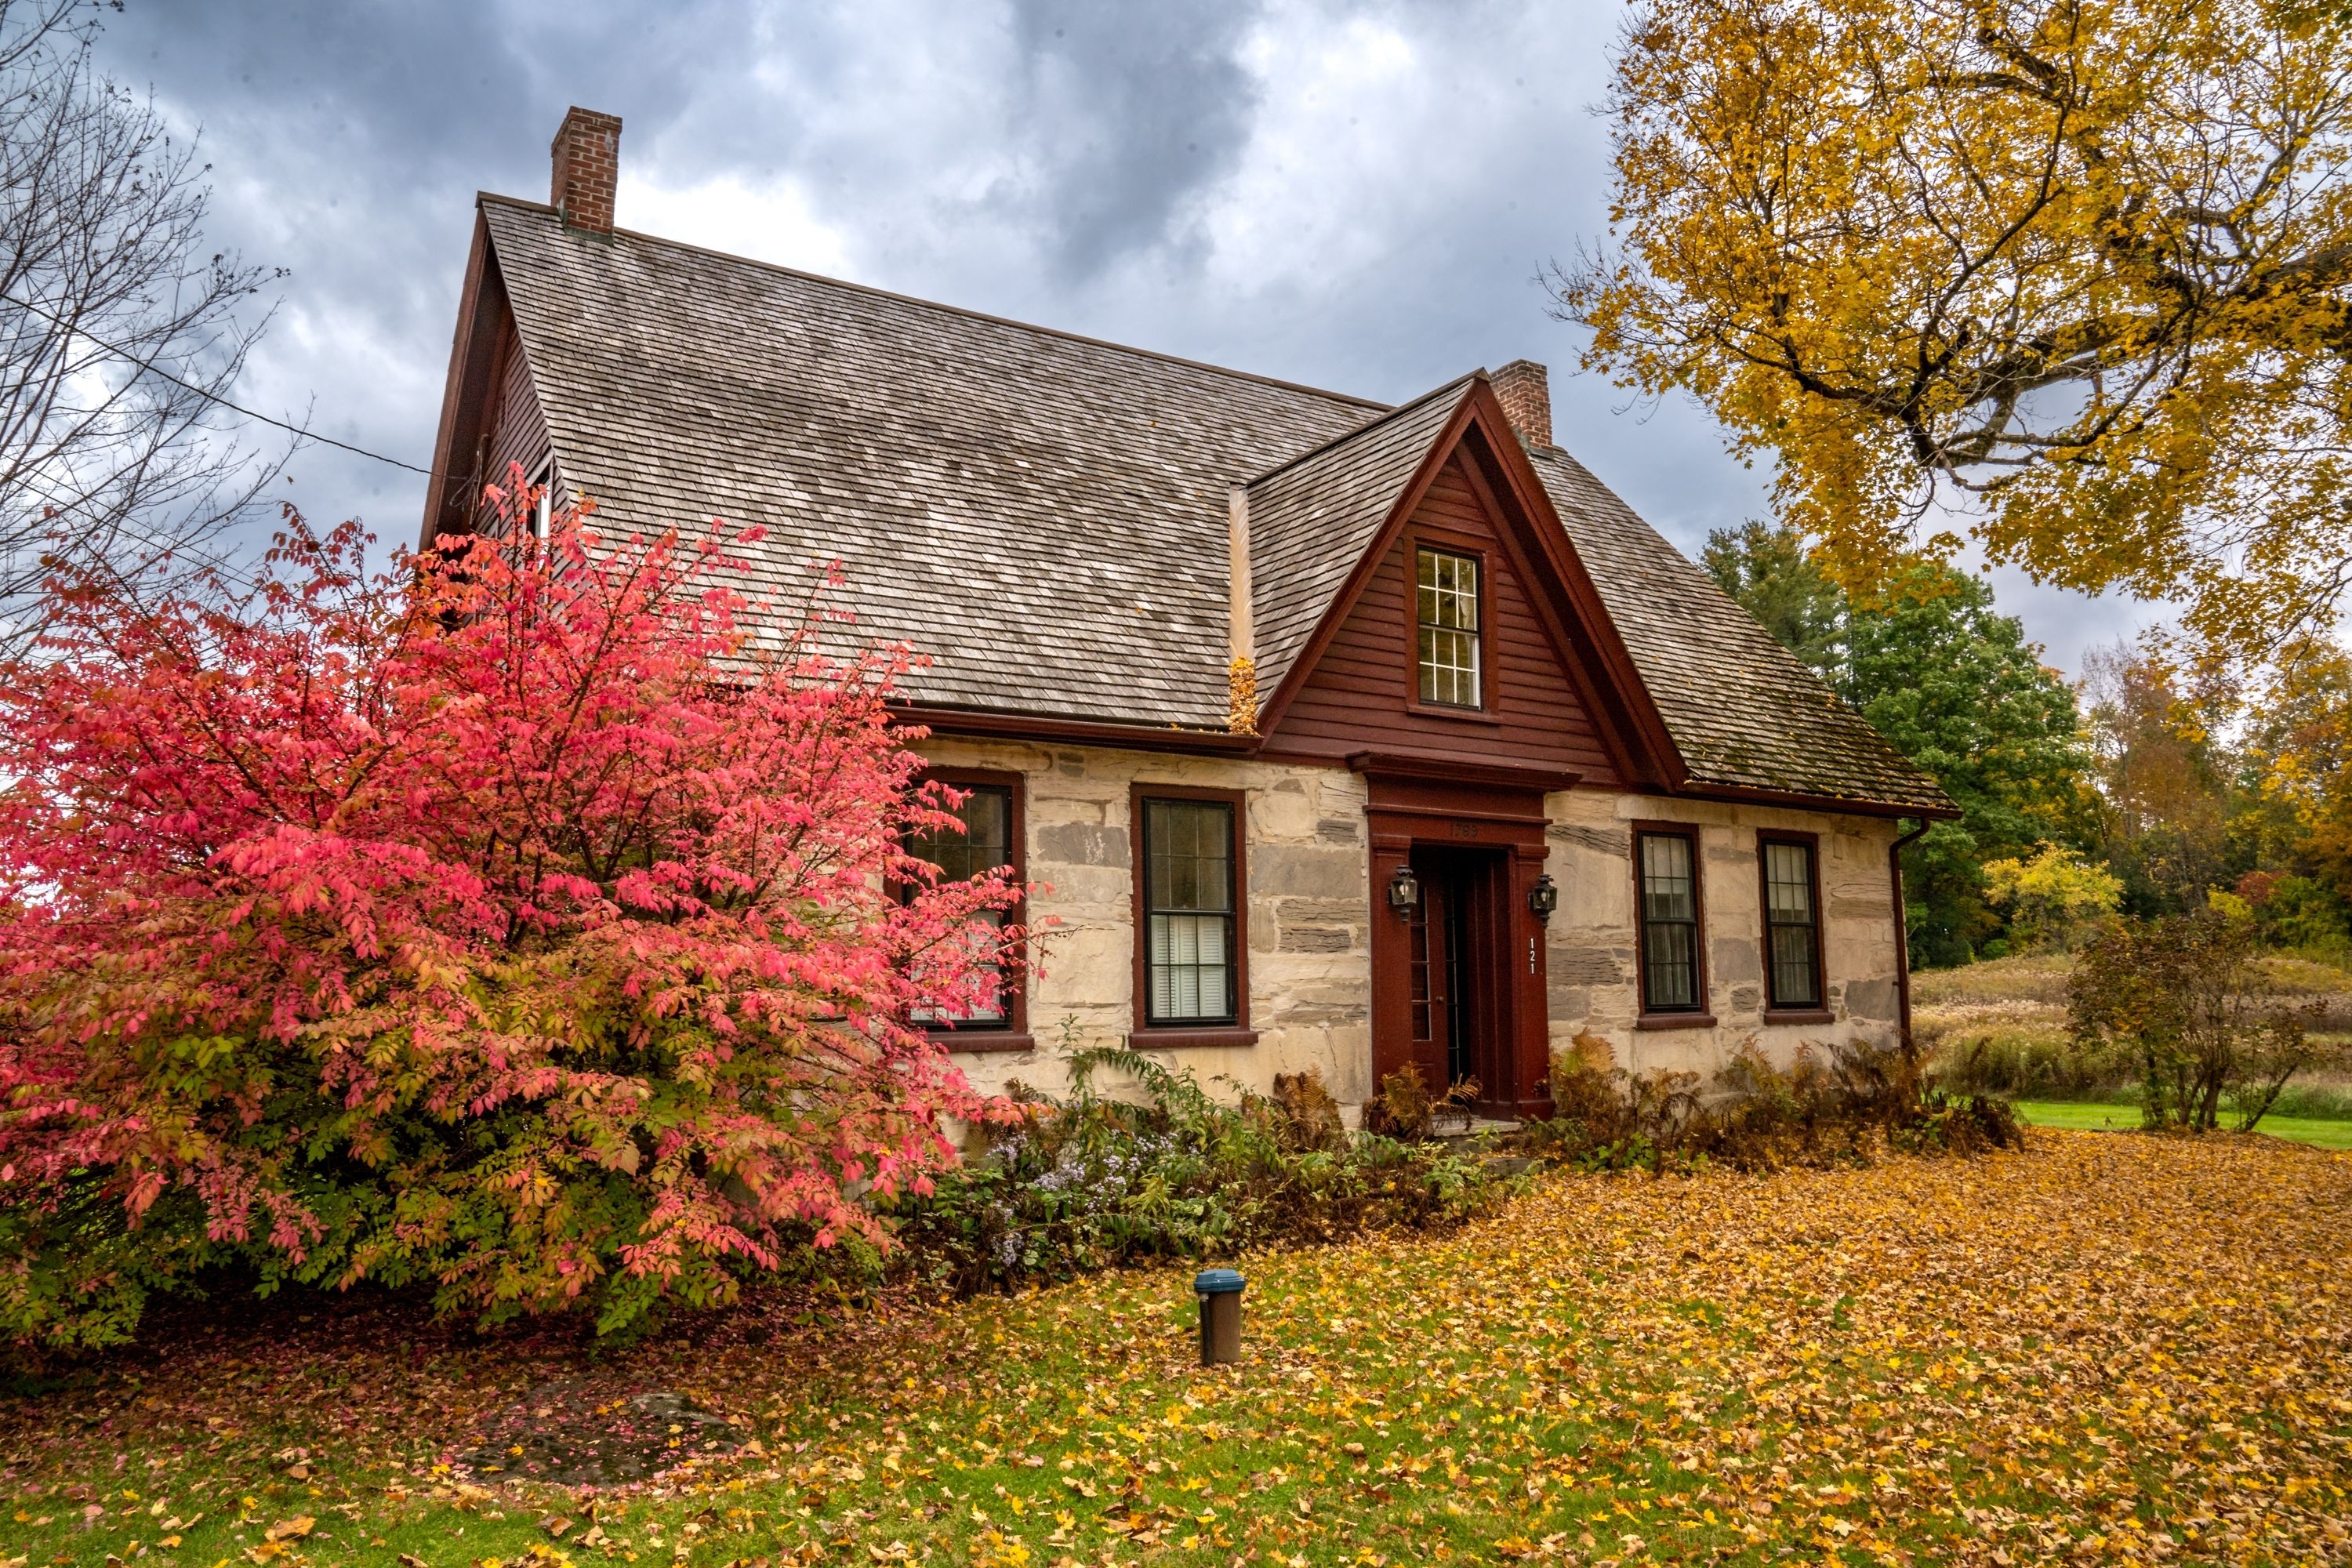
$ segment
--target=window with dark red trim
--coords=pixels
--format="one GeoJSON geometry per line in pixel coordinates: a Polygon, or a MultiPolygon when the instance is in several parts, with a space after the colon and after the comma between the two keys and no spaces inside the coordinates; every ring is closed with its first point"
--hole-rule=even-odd
{"type": "MultiPolygon", "coordinates": [[[[958,805],[944,808],[962,824],[962,831],[944,827],[916,834],[907,843],[908,853],[940,868],[941,882],[963,881],[1006,867],[1016,882],[1025,878],[1019,775],[941,771],[926,776],[951,787],[963,797],[958,805]]],[[[1001,974],[996,1005],[958,1015],[918,1015],[916,1021],[936,1029],[967,1032],[1016,1031],[1021,1026],[1021,988],[1013,977],[1001,974]]],[[[1003,927],[1014,911],[992,910],[977,917],[992,927],[1003,927]]]]}
{"type": "Polygon", "coordinates": [[[1759,863],[1762,887],[1768,1005],[1771,1010],[1812,1012],[1825,1007],[1818,885],[1817,843],[1809,837],[1759,836],[1759,863]]]}
{"type": "Polygon", "coordinates": [[[1237,963],[1238,902],[1235,807],[1230,801],[1147,797],[1140,800],[1147,1026],[1235,1025],[1239,1018],[1237,963]]]}
{"type": "Polygon", "coordinates": [[[1133,1023],[1129,1041],[1148,1048],[1248,1046],[1257,1039],[1248,1022],[1250,1006],[1245,791],[1139,782],[1131,786],[1129,818],[1133,848],[1133,1023]]]}
{"type": "Polygon", "coordinates": [[[1694,830],[1655,827],[1635,831],[1634,851],[1642,1003],[1643,1014],[1702,1014],[1706,1001],[1697,835],[1694,830]]]}
{"type": "Polygon", "coordinates": [[[1476,710],[1484,705],[1481,563],[1477,556],[1423,545],[1416,548],[1416,646],[1418,692],[1421,702],[1476,710]]]}

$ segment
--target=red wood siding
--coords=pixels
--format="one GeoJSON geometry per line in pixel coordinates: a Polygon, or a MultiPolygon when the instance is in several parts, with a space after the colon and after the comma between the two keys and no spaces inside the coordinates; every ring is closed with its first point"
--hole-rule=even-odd
{"type": "Polygon", "coordinates": [[[1587,783],[1614,786],[1622,782],[1497,530],[1457,452],[1436,476],[1403,534],[1393,543],[1267,742],[1272,752],[1338,759],[1366,750],[1579,770],[1587,783]],[[1485,720],[1437,715],[1413,710],[1415,648],[1412,571],[1416,531],[1426,529],[1481,548],[1486,576],[1482,658],[1486,689],[1485,720]]]}

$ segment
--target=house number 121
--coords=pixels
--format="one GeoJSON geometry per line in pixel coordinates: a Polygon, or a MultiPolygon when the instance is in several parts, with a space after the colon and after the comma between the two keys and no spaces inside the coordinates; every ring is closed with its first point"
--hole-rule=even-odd
{"type": "Polygon", "coordinates": [[[1528,942],[1528,973],[1533,976],[1537,972],[1537,938],[1530,936],[1528,942]]]}

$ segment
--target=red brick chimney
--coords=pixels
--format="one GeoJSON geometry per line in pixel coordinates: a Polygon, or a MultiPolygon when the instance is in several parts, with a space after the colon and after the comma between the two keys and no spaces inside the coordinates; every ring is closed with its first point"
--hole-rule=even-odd
{"type": "Polygon", "coordinates": [[[1507,364],[1493,374],[1490,381],[1511,426],[1525,446],[1537,448],[1549,448],[1555,446],[1546,365],[1520,358],[1507,364]]]}
{"type": "Polygon", "coordinates": [[[551,144],[552,177],[551,200],[566,226],[606,235],[613,231],[618,168],[618,142],[623,122],[620,118],[572,106],[551,144]]]}

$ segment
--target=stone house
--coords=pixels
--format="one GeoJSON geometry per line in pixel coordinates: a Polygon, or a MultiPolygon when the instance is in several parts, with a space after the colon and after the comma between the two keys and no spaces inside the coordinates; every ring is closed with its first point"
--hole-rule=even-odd
{"type": "Polygon", "coordinates": [[[1410,1062],[1433,1082],[1475,1078],[1491,1114],[1539,1111],[1549,1050],[1580,1034],[1607,1038],[1622,1066],[1708,1068],[1747,1038],[1785,1056],[1805,1041],[1895,1035],[1908,1021],[1896,847],[1907,826],[1957,814],[1947,798],[1552,438],[1544,367],[1522,360],[1391,406],[826,279],[614,227],[619,121],[574,109],[555,141],[552,203],[480,196],[424,524],[425,536],[478,526],[481,484],[510,464],[596,500],[604,528],[696,530],[715,515],[767,531],[751,563],[769,594],[803,592],[818,563],[838,560],[860,636],[908,642],[932,661],[904,685],[904,709],[939,774],[968,789],[969,838],[938,851],[957,865],[1010,864],[1043,888],[1024,918],[1053,922],[1039,973],[942,1033],[978,1084],[1057,1081],[1056,1046],[1124,1039],[1246,1085],[1315,1068],[1345,1103],[1410,1062]]]}

